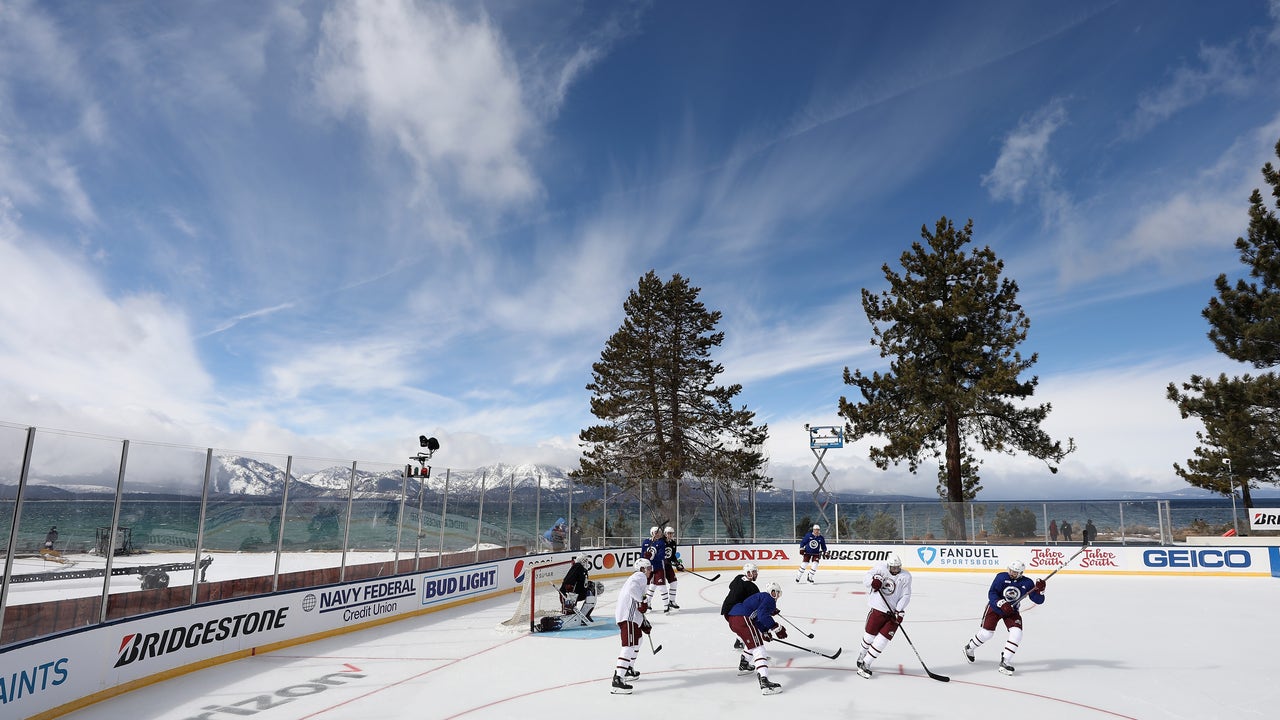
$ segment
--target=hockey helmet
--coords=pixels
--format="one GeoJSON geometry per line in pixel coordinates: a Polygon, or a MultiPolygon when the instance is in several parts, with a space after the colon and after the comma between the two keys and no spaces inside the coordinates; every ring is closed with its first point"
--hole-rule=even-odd
{"type": "Polygon", "coordinates": [[[675,534],[675,530],[672,526],[667,526],[664,531],[665,536],[666,535],[673,535],[675,534]]]}
{"type": "Polygon", "coordinates": [[[591,569],[592,565],[592,558],[586,554],[582,554],[577,558],[577,562],[585,568],[591,569]]]}
{"type": "Polygon", "coordinates": [[[648,571],[652,570],[652,563],[646,558],[641,557],[637,559],[633,564],[633,569],[636,571],[648,571]]]}
{"type": "Polygon", "coordinates": [[[1007,568],[1009,575],[1015,579],[1017,579],[1021,577],[1025,570],[1025,563],[1019,560],[1014,560],[1008,564],[1007,568]]]}
{"type": "Polygon", "coordinates": [[[651,536],[655,536],[660,533],[660,528],[657,526],[652,526],[649,531],[651,535],[651,536]]]}
{"type": "Polygon", "coordinates": [[[753,563],[747,562],[749,563],[744,564],[743,569],[744,574],[754,577],[758,572],[758,567],[753,563]]]}
{"type": "Polygon", "coordinates": [[[817,532],[819,532],[821,529],[820,525],[816,524],[812,526],[812,531],[817,532]]]}
{"type": "Polygon", "coordinates": [[[782,591],[780,585],[776,582],[770,582],[765,586],[765,591],[772,595],[775,599],[780,597],[782,591]]]}
{"type": "Polygon", "coordinates": [[[902,559],[895,553],[890,553],[887,559],[887,566],[892,574],[896,574],[901,571],[902,565],[902,559]]]}

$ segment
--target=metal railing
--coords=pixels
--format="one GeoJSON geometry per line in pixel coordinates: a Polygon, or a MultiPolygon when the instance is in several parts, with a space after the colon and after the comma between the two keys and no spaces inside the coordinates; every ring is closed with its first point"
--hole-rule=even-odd
{"type": "Polygon", "coordinates": [[[0,586],[0,647],[11,637],[30,637],[14,628],[37,617],[22,606],[78,597],[94,603],[92,612],[75,612],[52,632],[165,608],[294,588],[476,562],[482,559],[591,547],[638,545],[653,525],[673,526],[682,545],[727,542],[796,542],[816,518],[834,510],[835,522],[824,530],[829,542],[1052,542],[1050,522],[1064,543],[1063,525],[1069,523],[1077,539],[1087,520],[1095,521],[1099,541],[1171,544],[1197,524],[1209,531],[1223,521],[1223,508],[1186,506],[1168,501],[978,502],[952,506],[930,501],[885,504],[843,503],[817,508],[803,493],[756,493],[754,487],[688,480],[658,510],[659,482],[582,481],[529,468],[442,469],[427,477],[407,474],[405,465],[223,450],[130,440],[0,423],[0,535],[3,582],[0,586]],[[203,585],[222,582],[215,597],[203,585]]]}

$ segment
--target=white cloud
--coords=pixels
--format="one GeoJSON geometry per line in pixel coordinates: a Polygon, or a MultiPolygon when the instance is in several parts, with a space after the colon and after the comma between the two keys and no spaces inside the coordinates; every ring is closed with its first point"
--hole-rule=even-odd
{"type": "Polygon", "coordinates": [[[80,141],[99,142],[106,132],[106,122],[84,81],[78,53],[63,40],[57,25],[42,13],[40,8],[29,2],[14,2],[0,10],[0,193],[21,206],[38,204],[51,207],[59,201],[77,221],[88,224],[97,221],[93,203],[84,188],[75,164],[69,157],[80,141]],[[52,117],[77,118],[76,123],[34,123],[16,112],[15,95],[38,92],[46,104],[60,111],[52,117]]]}
{"type": "Polygon", "coordinates": [[[414,376],[410,368],[413,348],[399,339],[348,338],[339,346],[325,344],[306,347],[291,347],[287,359],[271,367],[267,372],[273,392],[292,399],[317,388],[339,389],[366,392],[377,389],[404,389],[414,376]]]}
{"type": "MultiPolygon", "coordinates": [[[[1096,493],[1125,490],[1163,492],[1181,489],[1187,485],[1173,473],[1172,464],[1185,462],[1193,453],[1198,422],[1183,419],[1164,393],[1169,382],[1183,383],[1192,374],[1238,374],[1244,370],[1217,355],[1181,359],[1154,359],[1143,365],[1099,368],[1084,372],[1042,376],[1033,402],[1048,402],[1054,407],[1042,427],[1056,441],[1075,440],[1079,450],[1067,456],[1056,475],[1051,475],[1043,463],[1021,454],[986,456],[981,471],[984,489],[980,497],[990,499],[1017,497],[1089,497],[1096,493]]],[[[865,439],[828,452],[823,461],[832,473],[828,488],[842,491],[896,493],[933,497],[936,480],[936,463],[923,464],[917,477],[907,474],[904,465],[881,472],[866,457],[873,440],[865,439]]],[[[771,474],[788,478],[797,473],[807,477],[816,462],[800,429],[804,423],[843,425],[843,421],[828,408],[817,408],[811,415],[780,418],[771,423],[771,474]]],[[[800,482],[811,493],[812,480],[800,482]]]]}
{"type": "Polygon", "coordinates": [[[316,91],[323,106],[334,115],[354,117],[364,122],[373,136],[404,154],[412,164],[419,191],[431,198],[455,181],[470,201],[500,204],[527,201],[540,189],[523,151],[535,123],[523,103],[519,73],[505,50],[501,35],[483,18],[469,22],[447,5],[395,2],[345,4],[330,10],[321,21],[322,37],[316,64],[316,91]]]}
{"type": "Polygon", "coordinates": [[[176,427],[205,426],[213,383],[201,364],[184,317],[159,296],[144,294],[110,297],[87,266],[64,253],[46,249],[41,239],[27,236],[10,217],[4,217],[0,232],[0,266],[5,269],[6,291],[0,294],[0,368],[0,408],[27,423],[117,433],[123,427],[152,439],[172,439],[176,427]]]}
{"type": "Polygon", "coordinates": [[[1253,84],[1246,65],[1233,46],[1220,47],[1202,46],[1199,52],[1200,63],[1197,67],[1183,66],[1176,68],[1167,83],[1144,93],[1139,97],[1136,110],[1126,129],[1129,136],[1138,135],[1163,122],[1185,108],[1192,106],[1211,96],[1220,94],[1241,95],[1248,93],[1253,84]]]}
{"type": "Polygon", "coordinates": [[[1019,123],[1018,127],[1005,138],[1001,151],[992,170],[982,177],[982,184],[994,199],[1021,202],[1025,193],[1029,191],[1039,191],[1051,186],[1057,175],[1057,171],[1049,156],[1048,147],[1053,134],[1067,121],[1065,103],[1060,99],[1055,99],[1028,118],[1019,123]]]}

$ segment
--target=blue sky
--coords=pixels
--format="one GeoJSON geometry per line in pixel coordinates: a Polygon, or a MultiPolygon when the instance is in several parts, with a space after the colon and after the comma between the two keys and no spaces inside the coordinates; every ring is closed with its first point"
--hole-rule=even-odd
{"type": "MultiPolygon", "coordinates": [[[[721,2],[48,3],[0,1],[0,422],[199,446],[393,462],[415,451],[419,433],[441,439],[436,465],[468,468],[495,462],[576,464],[578,431],[595,421],[588,409],[590,366],[622,320],[622,302],[646,270],[687,276],[722,314],[724,382],[744,385],[740,400],[770,426],[771,473],[782,486],[811,487],[814,462],[803,424],[836,425],[843,368],[882,369],[859,298],[939,216],[975,221],[975,239],[1004,260],[1032,324],[1025,352],[1039,352],[1037,401],[1055,406],[1045,429],[1080,446],[1055,477],[1027,458],[988,458],[983,498],[1087,496],[1104,488],[1162,491],[1183,487],[1170,468],[1192,454],[1195,428],[1163,397],[1166,384],[1195,374],[1244,371],[1212,353],[1200,315],[1218,273],[1242,274],[1232,243],[1247,224],[1247,199],[1280,136],[1280,2],[807,3],[721,2]]],[[[936,477],[872,469],[863,443],[826,454],[834,489],[932,495],[936,477]]]]}

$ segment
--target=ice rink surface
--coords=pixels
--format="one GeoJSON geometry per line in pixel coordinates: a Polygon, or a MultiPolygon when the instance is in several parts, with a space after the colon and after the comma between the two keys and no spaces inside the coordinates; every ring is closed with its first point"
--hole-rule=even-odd
{"type": "Polygon", "coordinates": [[[828,654],[843,649],[837,660],[770,642],[771,679],[782,684],[782,694],[762,697],[755,676],[738,676],[734,639],[718,611],[734,572],[723,572],[715,583],[682,573],[678,588],[679,611],[651,611],[653,647],[646,639],[636,665],[633,695],[612,695],[609,685],[620,644],[612,616],[620,578],[608,578],[594,627],[536,635],[500,631],[496,626],[512,614],[518,595],[457,607],[207,668],[151,685],[64,716],[72,720],[227,719],[247,716],[267,720],[338,719],[659,718],[800,717],[873,717],[878,719],[1105,718],[1275,718],[1280,704],[1280,579],[1143,577],[1058,574],[1048,584],[1045,604],[1024,611],[1025,633],[1012,678],[995,671],[1006,634],[1002,627],[969,664],[961,649],[973,634],[993,573],[917,573],[904,628],[929,670],[951,678],[950,683],[930,679],[901,631],[864,680],[854,670],[867,605],[861,573],[820,570],[815,584],[794,583],[794,571],[764,570],[757,582],[782,584],[781,615],[815,638],[809,639],[789,624],[789,641],[828,654]]]}

